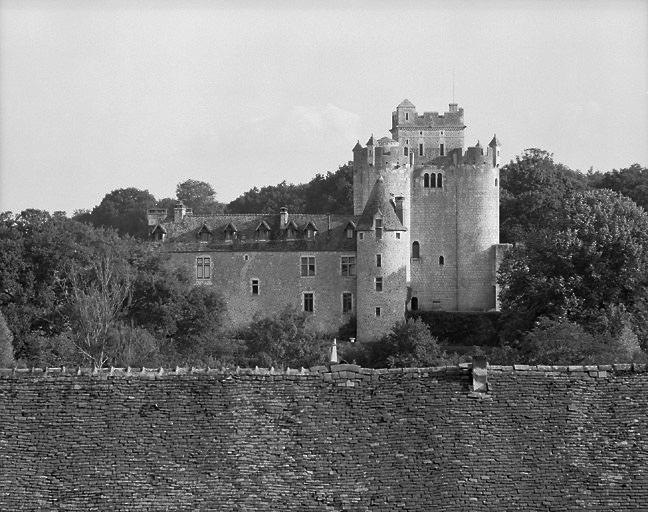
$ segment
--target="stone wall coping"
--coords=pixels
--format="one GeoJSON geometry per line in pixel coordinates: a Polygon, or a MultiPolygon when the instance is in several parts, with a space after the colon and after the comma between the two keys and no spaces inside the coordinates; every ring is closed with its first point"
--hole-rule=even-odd
{"type": "MultiPolygon", "coordinates": [[[[87,376],[101,378],[168,378],[176,376],[199,376],[203,375],[214,376],[285,376],[295,378],[319,377],[329,381],[343,379],[360,380],[370,378],[376,379],[385,376],[429,377],[438,374],[471,374],[472,363],[462,363],[455,366],[424,367],[418,368],[385,368],[377,369],[365,368],[352,364],[335,364],[295,369],[223,367],[219,368],[180,366],[174,368],[120,367],[93,368],[89,367],[60,367],[0,368],[0,379],[7,378],[45,376],[49,377],[64,376],[87,376]]],[[[504,365],[487,365],[487,372],[500,373],[557,374],[562,373],[574,376],[595,376],[601,372],[624,373],[648,373],[648,365],[644,363],[622,364],[588,365],[528,365],[524,364],[504,365]]]]}

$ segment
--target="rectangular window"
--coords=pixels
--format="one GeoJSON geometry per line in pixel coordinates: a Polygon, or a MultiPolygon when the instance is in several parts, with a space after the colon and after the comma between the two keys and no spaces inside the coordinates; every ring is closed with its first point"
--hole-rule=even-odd
{"type": "Polygon", "coordinates": [[[359,234],[358,232],[359,239],[362,240],[364,239],[364,233],[360,232],[359,234]]]}
{"type": "Polygon", "coordinates": [[[316,271],[315,261],[315,257],[311,256],[307,256],[305,257],[301,257],[301,276],[303,277],[314,276],[316,271]]]}
{"type": "Polygon", "coordinates": [[[401,236],[400,232],[396,232],[396,239],[400,239],[401,238],[400,234],[401,236]]]}
{"type": "Polygon", "coordinates": [[[375,231],[376,239],[382,239],[383,230],[383,226],[382,219],[375,219],[375,231]]]}
{"type": "Polygon", "coordinates": [[[196,279],[210,279],[211,275],[211,257],[196,257],[196,279]]]}
{"type": "Polygon", "coordinates": [[[442,142],[440,145],[440,156],[444,156],[444,145],[442,142]]]}
{"type": "Polygon", "coordinates": [[[419,156],[423,156],[424,152],[423,145],[421,142],[419,145],[419,156]]]}
{"type": "Polygon", "coordinates": [[[303,310],[306,312],[313,312],[314,310],[314,293],[310,292],[307,292],[303,293],[303,310]]]}
{"type": "Polygon", "coordinates": [[[353,297],[351,292],[343,292],[342,297],[342,313],[345,314],[351,313],[353,308],[353,297]]]}
{"type": "Polygon", "coordinates": [[[408,156],[408,148],[406,145],[404,148],[404,156],[408,156]]]}
{"type": "Polygon", "coordinates": [[[376,277],[375,280],[375,291],[380,292],[384,291],[383,290],[383,278],[381,277],[376,277]]]}
{"type": "Polygon", "coordinates": [[[380,317],[381,315],[381,307],[376,307],[375,310],[375,315],[376,317],[380,317]]]}
{"type": "Polygon", "coordinates": [[[380,254],[376,254],[376,267],[381,267],[382,265],[382,255],[380,254]]]}
{"type": "Polygon", "coordinates": [[[251,282],[251,291],[252,295],[259,295],[259,280],[257,279],[252,279],[251,282]]]}
{"type": "Polygon", "coordinates": [[[356,276],[356,260],[355,256],[341,256],[341,275],[347,277],[356,276]]]}

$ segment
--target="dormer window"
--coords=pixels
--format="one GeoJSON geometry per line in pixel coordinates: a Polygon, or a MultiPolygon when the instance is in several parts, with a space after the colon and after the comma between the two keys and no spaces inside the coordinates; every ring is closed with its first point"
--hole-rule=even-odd
{"type": "Polygon", "coordinates": [[[286,226],[285,237],[289,240],[293,240],[297,238],[298,228],[294,221],[291,220],[286,226]]]}
{"type": "Polygon", "coordinates": [[[237,230],[235,226],[231,223],[229,223],[226,227],[224,231],[225,241],[230,242],[234,241],[236,239],[237,235],[237,230]]]}
{"type": "Polygon", "coordinates": [[[151,233],[151,238],[152,236],[153,240],[160,241],[164,241],[166,237],[167,232],[166,231],[162,226],[158,224],[155,227],[151,233]]]}
{"type": "Polygon", "coordinates": [[[270,228],[266,221],[262,221],[258,226],[256,229],[256,234],[257,240],[261,241],[265,241],[269,240],[270,230],[270,228]]]}
{"type": "Polygon", "coordinates": [[[306,239],[314,239],[317,233],[317,228],[313,222],[311,221],[310,220],[304,229],[304,235],[306,239]]]}
{"type": "Polygon", "coordinates": [[[205,243],[209,241],[211,237],[211,232],[209,228],[208,228],[206,224],[203,224],[201,228],[199,230],[197,234],[198,239],[201,243],[205,243]]]}
{"type": "Polygon", "coordinates": [[[352,239],[354,238],[356,226],[353,222],[349,222],[346,227],[345,230],[347,240],[348,239],[352,239]]]}

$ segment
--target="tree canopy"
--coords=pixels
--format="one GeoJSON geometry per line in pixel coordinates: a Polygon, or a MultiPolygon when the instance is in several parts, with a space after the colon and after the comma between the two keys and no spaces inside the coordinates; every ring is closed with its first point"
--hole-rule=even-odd
{"type": "Polygon", "coordinates": [[[536,148],[525,150],[524,154],[502,167],[500,171],[501,194],[500,199],[500,238],[502,242],[514,242],[523,240],[526,234],[544,226],[548,218],[554,216],[561,206],[565,198],[576,192],[586,190],[588,185],[586,176],[561,164],[554,162],[552,154],[536,148]]]}
{"type": "Polygon", "coordinates": [[[127,234],[136,237],[143,238],[147,236],[147,220],[146,215],[147,209],[155,205],[155,198],[148,191],[130,187],[128,188],[115,190],[106,195],[98,206],[93,209],[89,219],[93,225],[103,227],[116,229],[122,235],[127,234]]]}
{"type": "Polygon", "coordinates": [[[224,205],[215,201],[216,193],[211,185],[206,182],[190,179],[177,185],[176,192],[176,198],[180,201],[187,207],[192,209],[194,213],[199,214],[220,213],[224,210],[224,205]]]}
{"type": "Polygon", "coordinates": [[[605,173],[598,172],[588,174],[588,178],[590,185],[594,188],[601,189],[606,188],[620,193],[630,198],[643,208],[648,211],[648,168],[639,165],[635,163],[629,167],[605,173]]]}

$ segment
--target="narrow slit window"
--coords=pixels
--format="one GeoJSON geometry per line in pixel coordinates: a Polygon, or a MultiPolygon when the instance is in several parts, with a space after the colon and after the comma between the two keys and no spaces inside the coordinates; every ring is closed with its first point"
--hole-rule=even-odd
{"type": "Polygon", "coordinates": [[[424,176],[424,188],[429,188],[430,184],[430,175],[427,173],[425,173],[424,176]]]}
{"type": "Polygon", "coordinates": [[[380,254],[376,254],[376,267],[382,267],[382,255],[380,254]]]}
{"type": "Polygon", "coordinates": [[[375,280],[375,291],[380,292],[384,291],[383,290],[383,278],[381,277],[376,277],[375,280]]]}
{"type": "Polygon", "coordinates": [[[375,315],[376,317],[380,317],[381,315],[381,307],[376,307],[375,310],[375,315]]]}
{"type": "Polygon", "coordinates": [[[444,145],[442,142],[440,145],[440,156],[445,156],[444,145]]]}
{"type": "Polygon", "coordinates": [[[442,188],[443,186],[443,176],[440,172],[437,176],[437,186],[438,188],[442,188]]]}
{"type": "Polygon", "coordinates": [[[424,147],[422,143],[420,143],[419,146],[419,156],[423,156],[424,154],[424,147]]]}
{"type": "Polygon", "coordinates": [[[259,295],[260,289],[259,280],[257,279],[252,279],[251,282],[251,291],[252,295],[259,295]]]}
{"type": "Polygon", "coordinates": [[[432,188],[436,188],[436,173],[431,173],[430,177],[431,187],[432,188]]]}
{"type": "Polygon", "coordinates": [[[440,257],[439,255],[438,261],[440,266],[443,266],[445,262],[444,258],[445,257],[441,255],[440,257]]]}

